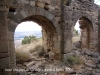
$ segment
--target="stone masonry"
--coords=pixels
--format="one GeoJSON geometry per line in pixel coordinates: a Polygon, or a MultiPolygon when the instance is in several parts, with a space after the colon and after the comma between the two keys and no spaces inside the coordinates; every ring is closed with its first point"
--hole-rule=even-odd
{"type": "Polygon", "coordinates": [[[16,75],[16,73],[12,72],[5,72],[5,69],[8,68],[15,68],[16,66],[16,60],[15,56],[14,35],[15,30],[19,23],[23,22],[24,21],[33,21],[37,23],[41,26],[42,26],[42,33],[44,49],[51,49],[54,53],[58,55],[58,57],[54,59],[65,61],[66,55],[67,53],[72,51],[72,45],[73,29],[77,21],[79,20],[80,27],[81,31],[81,40],[80,38],[81,44],[81,48],[87,48],[93,51],[95,51],[99,52],[99,47],[100,43],[99,38],[100,40],[100,34],[98,33],[100,30],[99,21],[100,23],[100,12],[98,13],[100,10],[98,6],[96,4],[95,5],[93,0],[0,0],[0,40],[0,75],[16,75]]]}

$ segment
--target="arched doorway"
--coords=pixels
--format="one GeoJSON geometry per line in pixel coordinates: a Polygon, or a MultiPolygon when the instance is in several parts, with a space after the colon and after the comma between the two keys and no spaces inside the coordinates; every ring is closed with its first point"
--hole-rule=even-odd
{"type": "Polygon", "coordinates": [[[81,17],[79,20],[79,26],[81,30],[81,40],[80,38],[81,42],[81,48],[83,48],[92,49],[92,45],[94,40],[94,33],[93,26],[91,22],[88,18],[84,17],[81,17]]]}
{"type": "Polygon", "coordinates": [[[42,16],[38,15],[31,15],[33,16],[26,17],[26,18],[22,20],[22,22],[27,21],[33,21],[39,24],[42,28],[42,35],[44,48],[45,50],[50,49],[53,51],[53,50],[55,47],[54,43],[55,43],[56,40],[57,42],[57,35],[56,30],[52,23],[46,18],[42,16]]]}
{"type": "MultiPolygon", "coordinates": [[[[15,30],[19,23],[24,22],[27,21],[32,21],[37,23],[42,27],[42,31],[43,45],[45,50],[49,49],[48,48],[52,50],[54,53],[55,51],[56,56],[55,59],[60,60],[61,60],[60,45],[60,41],[58,41],[58,37],[57,30],[53,23],[51,22],[53,21],[51,21],[47,18],[43,16],[39,15],[33,15],[29,16],[23,19],[21,19],[21,22],[17,23],[19,22],[16,22],[12,20],[9,21],[8,24],[9,22],[8,31],[8,35],[10,36],[9,39],[9,48],[10,52],[9,50],[10,54],[10,65],[11,63],[10,67],[12,68],[16,67],[16,59],[15,55],[14,40],[14,34],[15,30]]],[[[60,40],[60,35],[59,38],[60,40]]]]}
{"type": "MultiPolygon", "coordinates": [[[[24,42],[25,44],[29,43],[24,41],[22,44],[22,40],[25,38],[23,37],[27,37],[31,36],[29,37],[34,36],[34,39],[36,36],[36,40],[37,39],[41,38],[41,42],[42,40],[42,30],[41,26],[36,23],[32,21],[24,21],[26,22],[22,22],[19,24],[18,25],[15,30],[14,39],[15,47],[17,47],[23,44],[24,42]]],[[[30,43],[31,43],[31,42],[30,41],[30,43]]]]}
{"type": "Polygon", "coordinates": [[[94,46],[93,46],[95,42],[94,42],[95,39],[94,38],[95,36],[94,37],[95,33],[94,33],[94,29],[93,28],[92,22],[87,18],[83,16],[77,20],[76,25],[75,26],[72,26],[72,34],[73,34],[73,37],[72,37],[73,48],[74,46],[77,46],[77,48],[82,48],[82,49],[90,49],[90,50],[94,50],[94,46]],[[79,34],[79,38],[76,38],[74,37],[75,34],[77,35],[77,33],[79,34]],[[79,26],[77,26],[78,30],[75,27],[78,24],[79,26]],[[73,43],[73,40],[75,41],[75,44],[73,43]],[[81,29],[79,30],[79,29],[81,29]],[[73,33],[74,32],[74,34],[73,33]],[[75,33],[75,32],[77,32],[75,33]],[[75,38],[73,39],[73,38],[75,38]]]}
{"type": "Polygon", "coordinates": [[[61,36],[62,38],[61,33],[60,26],[55,19],[55,16],[54,15],[50,13],[45,10],[41,9],[37,7],[34,7],[35,9],[32,8],[32,10],[36,13],[28,13],[28,11],[23,10],[23,9],[19,11],[12,15],[14,17],[9,17],[8,20],[8,34],[9,38],[8,36],[9,45],[10,61],[10,67],[12,68],[16,66],[16,61],[14,43],[14,34],[15,30],[19,23],[20,24],[22,22],[28,21],[32,21],[38,23],[41,27],[42,25],[42,29],[43,45],[45,49],[49,49],[47,48],[51,49],[54,53],[55,51],[55,54],[58,56],[54,59],[61,60],[61,38],[62,40],[61,36]]]}
{"type": "Polygon", "coordinates": [[[72,39],[73,49],[76,48],[80,48],[80,38],[81,34],[79,26],[79,20],[78,20],[75,25],[74,27],[73,25],[72,31],[73,35],[72,39]]]}

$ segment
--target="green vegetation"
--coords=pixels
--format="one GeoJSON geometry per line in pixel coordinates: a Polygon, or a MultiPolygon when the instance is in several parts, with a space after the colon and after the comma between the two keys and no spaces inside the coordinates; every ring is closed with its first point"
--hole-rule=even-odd
{"type": "Polygon", "coordinates": [[[71,55],[69,56],[67,62],[68,60],[68,63],[73,65],[76,64],[80,64],[81,62],[79,58],[79,57],[71,55]]]}
{"type": "Polygon", "coordinates": [[[78,30],[74,29],[74,33],[75,31],[76,36],[78,36],[78,30]]]}
{"type": "MultiPolygon", "coordinates": [[[[34,41],[29,44],[24,44],[17,47],[16,48],[15,53],[16,51],[16,57],[17,63],[21,63],[21,64],[27,61],[30,61],[31,59],[31,55],[35,53],[39,53],[40,52],[44,50],[42,42],[42,39],[40,38],[38,39],[36,40],[38,41],[34,41]]],[[[38,55],[40,54],[36,54],[38,55]]]]}
{"type": "Polygon", "coordinates": [[[36,36],[25,36],[23,40],[22,41],[22,45],[25,44],[29,44],[34,41],[37,41],[38,37],[37,39],[36,36]]]}

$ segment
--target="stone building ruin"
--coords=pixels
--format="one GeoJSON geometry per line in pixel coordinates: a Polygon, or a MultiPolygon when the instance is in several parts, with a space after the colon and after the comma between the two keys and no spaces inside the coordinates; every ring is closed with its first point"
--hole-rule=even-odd
{"type": "Polygon", "coordinates": [[[100,25],[99,27],[100,21],[100,14],[99,10],[100,11],[99,7],[96,4],[95,5],[93,0],[1,0],[0,3],[0,43],[0,75],[15,75],[15,73],[13,72],[4,72],[5,70],[5,68],[15,68],[16,66],[15,50],[14,45],[14,33],[16,28],[18,24],[24,21],[33,21],[37,23],[42,26],[42,28],[43,44],[45,49],[49,49],[48,48],[55,52],[58,56],[56,59],[64,62],[65,60],[66,62],[66,55],[67,53],[72,51],[72,49],[73,25],[74,27],[76,23],[79,19],[80,29],[82,30],[81,43],[81,47],[84,48],[90,49],[90,50],[99,52],[99,50],[100,40],[99,42],[100,34],[98,33],[100,30],[100,25]]]}

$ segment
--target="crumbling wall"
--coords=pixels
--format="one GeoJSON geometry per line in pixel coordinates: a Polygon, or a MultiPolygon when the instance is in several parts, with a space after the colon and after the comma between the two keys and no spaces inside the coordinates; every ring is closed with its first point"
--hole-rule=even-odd
{"type": "Polygon", "coordinates": [[[16,75],[12,73],[4,74],[2,74],[7,72],[4,72],[5,67],[6,68],[14,68],[16,65],[15,53],[14,42],[14,35],[15,29],[19,23],[23,22],[24,21],[31,21],[29,20],[39,23],[42,27],[43,37],[45,49],[49,48],[56,53],[54,53],[58,55],[57,59],[63,58],[65,62],[66,60],[66,55],[67,53],[72,51],[72,40],[73,30],[72,32],[73,27],[76,23],[81,17],[85,17],[90,20],[91,24],[93,28],[93,32],[91,31],[93,34],[90,33],[90,39],[93,39],[93,41],[89,43],[89,47],[94,51],[98,51],[98,47],[96,46],[100,45],[98,43],[99,38],[98,33],[100,29],[98,28],[100,28],[98,24],[99,19],[98,16],[98,6],[93,3],[93,0],[55,0],[1,0],[0,3],[0,18],[1,16],[0,25],[0,62],[0,75],[16,75]]]}
{"type": "Polygon", "coordinates": [[[93,3],[93,1],[85,0],[75,0],[71,2],[70,6],[64,4],[63,7],[64,14],[63,15],[64,23],[63,24],[63,28],[64,32],[63,30],[64,34],[64,54],[63,52],[64,56],[62,57],[66,57],[66,55],[69,51],[70,53],[72,49],[72,39],[73,31],[72,30],[76,23],[81,17],[85,17],[90,20],[91,23],[93,28],[93,32],[92,33],[94,34],[91,34],[93,37],[91,44],[90,42],[89,45],[91,48],[88,49],[92,49],[94,51],[98,51],[98,46],[97,48],[98,42],[98,13],[97,9],[98,11],[98,6],[93,3]]]}

